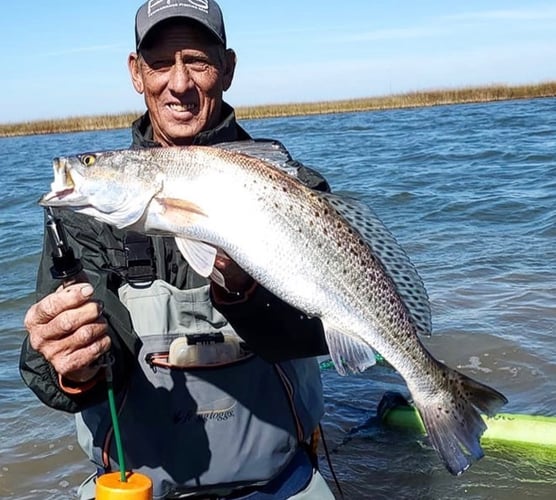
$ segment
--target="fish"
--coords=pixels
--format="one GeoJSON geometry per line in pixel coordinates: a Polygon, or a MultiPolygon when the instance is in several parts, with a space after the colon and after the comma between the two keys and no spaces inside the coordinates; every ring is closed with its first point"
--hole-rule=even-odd
{"type": "Polygon", "coordinates": [[[375,350],[402,376],[425,426],[429,440],[450,473],[458,476],[484,455],[479,439],[487,427],[479,413],[494,416],[508,400],[500,392],[449,367],[431,354],[419,337],[432,334],[430,305],[422,280],[401,246],[370,207],[353,197],[309,189],[300,179],[300,171],[280,145],[272,142],[243,141],[216,145],[103,151],[56,158],[53,162],[54,178],[50,190],[39,201],[41,206],[73,210],[114,226],[148,234],[174,237],[181,253],[196,272],[225,286],[225,279],[213,268],[218,251],[227,254],[259,284],[307,316],[320,318],[331,357],[340,375],[361,372],[375,364],[375,350]]]}

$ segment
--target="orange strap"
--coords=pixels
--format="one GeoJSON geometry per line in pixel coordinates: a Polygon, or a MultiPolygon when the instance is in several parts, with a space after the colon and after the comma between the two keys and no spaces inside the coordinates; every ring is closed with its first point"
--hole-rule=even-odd
{"type": "Polygon", "coordinates": [[[70,395],[79,395],[84,393],[88,391],[93,388],[102,377],[103,370],[99,370],[99,371],[94,377],[87,381],[82,383],[71,381],[58,374],[58,382],[61,389],[66,393],[70,395]]]}
{"type": "Polygon", "coordinates": [[[311,435],[308,446],[308,452],[310,455],[313,464],[318,464],[318,448],[319,442],[321,437],[320,426],[317,426],[311,435]]]}

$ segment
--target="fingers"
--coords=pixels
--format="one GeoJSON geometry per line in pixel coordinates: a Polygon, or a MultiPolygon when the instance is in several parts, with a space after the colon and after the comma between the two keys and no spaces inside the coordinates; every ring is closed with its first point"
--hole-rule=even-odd
{"type": "Polygon", "coordinates": [[[110,349],[110,339],[106,334],[106,323],[104,318],[99,318],[96,322],[85,325],[81,327],[71,334],[59,340],[43,341],[40,345],[39,351],[52,365],[57,373],[67,377],[71,373],[88,367],[110,349]]]}
{"type": "Polygon", "coordinates": [[[235,264],[235,263],[222,249],[218,248],[217,251],[214,264],[217,269],[221,270],[225,270],[226,266],[230,265],[231,262],[231,264],[235,264]]]}
{"type": "Polygon", "coordinates": [[[54,296],[63,294],[65,292],[58,292],[45,298],[46,304],[46,310],[42,301],[36,304],[28,312],[25,321],[26,328],[30,334],[30,340],[32,348],[41,351],[41,343],[62,339],[72,334],[83,326],[96,321],[102,313],[102,304],[95,301],[90,301],[74,306],[75,302],[72,300],[65,302],[66,308],[62,309],[61,302],[54,296]],[[54,303],[58,314],[53,316],[51,312],[54,303]]]}
{"type": "Polygon", "coordinates": [[[29,341],[32,348],[41,353],[48,362],[52,364],[57,373],[76,381],[89,378],[96,372],[91,370],[90,365],[110,348],[110,340],[107,334],[107,324],[102,315],[102,304],[91,299],[93,288],[88,284],[79,283],[65,288],[61,288],[54,293],[49,295],[30,308],[25,318],[25,326],[29,334],[29,341]]]}
{"type": "Polygon", "coordinates": [[[71,334],[59,340],[42,341],[38,350],[53,367],[56,372],[66,378],[78,382],[83,382],[93,377],[98,370],[98,366],[92,366],[103,354],[109,351],[111,342],[107,334],[107,326],[104,318],[98,318],[96,322],[84,325],[71,334]]]}
{"type": "Polygon", "coordinates": [[[241,293],[249,289],[253,286],[254,281],[249,274],[246,273],[239,265],[223,252],[219,251],[215,260],[214,266],[220,272],[224,279],[226,289],[231,292],[237,293],[241,293]]]}
{"type": "Polygon", "coordinates": [[[93,287],[87,283],[80,283],[64,288],[60,288],[54,293],[47,296],[30,308],[25,318],[25,326],[27,330],[35,325],[46,324],[65,310],[77,307],[90,299],[94,291],[93,287]]]}

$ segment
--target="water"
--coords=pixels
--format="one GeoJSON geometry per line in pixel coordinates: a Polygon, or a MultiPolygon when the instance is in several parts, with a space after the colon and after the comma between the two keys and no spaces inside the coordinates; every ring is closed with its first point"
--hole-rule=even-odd
{"type": "MultiPolygon", "coordinates": [[[[252,121],[243,123],[253,135],[281,139],[295,157],[320,170],[335,189],[354,191],[370,203],[406,249],[420,271],[431,298],[435,335],[425,343],[437,357],[504,392],[510,401],[505,412],[556,416],[556,250],[556,99],[535,100],[252,121]]],[[[51,160],[55,155],[128,146],[129,130],[115,131],[0,139],[4,194],[0,201],[0,263],[0,309],[2,317],[0,344],[4,359],[0,366],[0,499],[69,499],[90,469],[75,440],[72,416],[45,408],[20,381],[17,368],[24,313],[33,301],[34,278],[42,240],[42,213],[35,203],[51,182],[51,160]]],[[[376,367],[359,376],[343,378],[331,371],[323,372],[326,396],[325,434],[333,465],[347,498],[446,499],[549,499],[556,498],[556,453],[508,446],[485,446],[487,456],[459,478],[450,477],[424,439],[404,432],[366,424],[385,390],[405,391],[399,375],[384,367],[376,367]]],[[[324,473],[329,476],[328,466],[323,462],[324,473]]]]}

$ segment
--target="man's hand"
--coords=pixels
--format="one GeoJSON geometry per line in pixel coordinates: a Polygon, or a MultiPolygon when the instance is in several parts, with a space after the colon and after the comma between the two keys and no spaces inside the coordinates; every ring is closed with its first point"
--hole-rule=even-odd
{"type": "Polygon", "coordinates": [[[254,281],[239,265],[223,252],[219,249],[214,265],[221,273],[225,280],[226,288],[233,293],[242,293],[244,292],[253,286],[254,281]]]}
{"type": "Polygon", "coordinates": [[[24,322],[25,327],[29,334],[29,340],[31,347],[43,355],[46,360],[52,365],[58,374],[70,381],[78,383],[86,382],[95,376],[99,370],[99,366],[90,366],[110,348],[110,339],[107,335],[107,324],[102,315],[102,305],[92,299],[93,287],[86,283],[78,283],[59,289],[32,306],[27,312],[24,322]]]}
{"type": "Polygon", "coordinates": [[[226,287],[223,288],[213,281],[212,291],[215,297],[218,301],[224,302],[235,301],[239,298],[245,298],[245,295],[252,291],[256,284],[252,277],[245,272],[240,266],[221,250],[218,250],[214,266],[221,274],[224,279],[226,287]]]}

